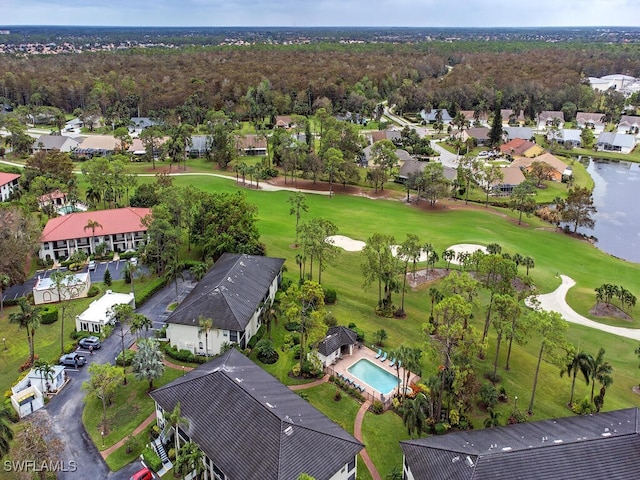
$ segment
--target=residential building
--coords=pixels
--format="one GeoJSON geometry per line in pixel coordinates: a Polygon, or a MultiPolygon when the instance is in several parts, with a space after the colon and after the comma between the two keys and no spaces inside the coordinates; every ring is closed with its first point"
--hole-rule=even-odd
{"type": "Polygon", "coordinates": [[[335,364],[343,355],[353,355],[354,346],[358,344],[356,332],[344,326],[334,326],[329,329],[324,339],[319,342],[317,346],[317,355],[324,367],[335,364]]]}
{"type": "Polygon", "coordinates": [[[424,122],[428,124],[437,122],[438,115],[442,116],[441,117],[441,122],[444,124],[450,124],[453,119],[452,118],[447,110],[448,109],[432,109],[428,112],[424,109],[420,111],[420,115],[424,122]]]}
{"type": "Polygon", "coordinates": [[[467,129],[462,132],[461,140],[465,141],[469,138],[473,138],[477,146],[486,145],[488,141],[489,130],[491,130],[487,127],[473,127],[467,129]]]}
{"type": "Polygon", "coordinates": [[[147,227],[142,224],[142,220],[152,212],[150,208],[125,208],[95,211],[77,212],[50,219],[45,227],[41,236],[39,256],[42,260],[53,259],[64,259],[79,250],[89,254],[95,253],[95,247],[101,243],[106,243],[108,251],[121,252],[137,249],[139,245],[146,240],[147,227]],[[90,222],[97,222],[95,229],[89,228],[90,222]]]}
{"type": "Polygon", "coordinates": [[[42,135],[32,144],[32,150],[34,153],[38,151],[44,151],[48,152],[56,150],[67,153],[72,152],[82,143],[77,139],[69,136],[53,135],[42,135]]]}
{"type": "MultiPolygon", "coordinates": [[[[371,154],[372,150],[372,145],[369,145],[362,150],[360,157],[360,163],[362,167],[372,167],[374,166],[371,154]]],[[[398,159],[398,165],[401,165],[406,162],[414,159],[406,150],[400,149],[396,149],[395,152],[398,159]]]]}
{"type": "Polygon", "coordinates": [[[19,174],[8,173],[4,172],[0,172],[0,201],[6,201],[10,199],[12,193],[19,188],[18,178],[20,178],[19,174]]]}
{"type": "Polygon", "coordinates": [[[635,135],[612,132],[602,132],[598,137],[596,146],[598,150],[617,152],[628,154],[632,152],[636,144],[636,139],[635,135]]]}
{"type": "Polygon", "coordinates": [[[292,128],[296,125],[293,124],[291,116],[276,116],[275,121],[275,127],[278,128],[282,128],[287,129],[292,128]]]}
{"type": "Polygon", "coordinates": [[[618,133],[622,133],[626,134],[637,135],[640,131],[640,116],[622,115],[618,124],[618,133]]]}
{"type": "Polygon", "coordinates": [[[576,115],[576,121],[578,128],[582,129],[587,128],[593,129],[594,133],[598,134],[604,131],[606,124],[604,120],[604,114],[602,113],[578,112],[576,115]]]}
{"type": "Polygon", "coordinates": [[[138,135],[145,129],[154,126],[159,125],[159,122],[155,121],[148,117],[131,117],[130,121],[129,130],[130,134],[138,135]]]}
{"type": "Polygon", "coordinates": [[[128,293],[130,294],[117,293],[108,289],[103,296],[91,303],[87,309],[80,314],[76,316],[76,331],[87,331],[93,334],[97,334],[101,333],[106,325],[113,325],[115,322],[113,314],[113,307],[121,304],[128,305],[135,309],[135,298],[133,292],[128,293]]]}
{"type": "Polygon", "coordinates": [[[536,421],[479,430],[470,430],[399,442],[404,455],[403,476],[406,480],[439,479],[491,480],[500,479],[543,480],[597,478],[635,478],[640,470],[640,417],[638,407],[621,410],[587,415],[572,416],[550,420],[536,421]]]}
{"type": "Polygon", "coordinates": [[[230,349],[219,357],[204,364],[180,378],[149,393],[156,403],[156,418],[161,431],[160,440],[165,442],[162,450],[175,447],[177,438],[178,448],[186,442],[194,442],[203,454],[205,478],[221,480],[296,480],[303,472],[318,480],[355,480],[357,472],[357,455],[364,446],[309,403],[235,349],[230,349]],[[180,403],[180,415],[187,420],[175,429],[164,418],[180,403]]]}
{"type": "Polygon", "coordinates": [[[368,143],[372,144],[378,141],[385,140],[391,141],[396,145],[401,145],[402,141],[401,131],[388,129],[383,131],[378,130],[369,132],[371,133],[368,136],[368,143]]]}
{"type": "Polygon", "coordinates": [[[19,381],[16,385],[11,388],[11,395],[10,400],[13,407],[21,418],[26,416],[44,407],[45,403],[44,399],[45,395],[58,392],[63,388],[66,383],[67,379],[64,366],[60,365],[51,365],[52,370],[49,374],[36,368],[31,369],[26,376],[19,381]]]}
{"type": "Polygon", "coordinates": [[[581,146],[581,138],[582,130],[578,129],[554,129],[548,131],[546,135],[547,141],[551,142],[555,141],[558,143],[563,145],[568,148],[576,148],[581,146]]]}
{"type": "Polygon", "coordinates": [[[526,140],[530,140],[534,138],[533,130],[529,127],[525,127],[503,126],[503,136],[506,142],[517,138],[526,140]]]}
{"type": "Polygon", "coordinates": [[[89,273],[78,273],[64,278],[61,283],[59,292],[56,284],[51,277],[38,277],[32,290],[33,294],[34,304],[37,305],[49,303],[55,303],[64,300],[80,298],[84,298],[88,296],[88,292],[91,286],[91,282],[89,273]]]}
{"type": "Polygon", "coordinates": [[[249,135],[242,135],[237,137],[236,148],[241,155],[254,156],[267,156],[267,141],[266,137],[253,134],[249,135]]]}
{"type": "Polygon", "coordinates": [[[511,166],[511,165],[501,169],[503,175],[503,179],[493,185],[493,191],[499,195],[511,195],[515,187],[525,181],[526,179],[521,169],[516,166],[511,166]]]}
{"type": "Polygon", "coordinates": [[[75,154],[80,157],[84,157],[91,158],[95,156],[110,156],[121,147],[121,142],[113,136],[107,135],[91,135],[84,138],[75,150],[75,154]]]}
{"type": "Polygon", "coordinates": [[[516,167],[524,171],[529,171],[533,162],[543,162],[552,167],[551,176],[553,181],[561,181],[566,178],[572,176],[572,169],[569,167],[561,160],[550,153],[547,152],[534,158],[526,157],[521,157],[517,158],[511,163],[510,167],[516,167]]]}
{"type": "Polygon", "coordinates": [[[63,192],[57,189],[49,193],[40,196],[38,200],[39,206],[42,208],[52,204],[55,209],[65,206],[67,202],[67,193],[63,192]]]}
{"type": "Polygon", "coordinates": [[[485,112],[476,112],[473,110],[460,110],[460,112],[464,117],[470,126],[489,126],[488,114],[485,112]]]}
{"type": "Polygon", "coordinates": [[[192,158],[198,158],[205,157],[210,149],[208,142],[207,136],[203,135],[195,135],[191,137],[191,142],[189,146],[188,144],[187,151],[188,155],[192,158]]]}
{"type": "MultiPolygon", "coordinates": [[[[411,175],[420,175],[430,162],[426,161],[422,161],[411,159],[410,160],[404,161],[395,178],[395,183],[405,183],[411,175]]],[[[457,177],[457,171],[455,168],[444,166],[443,171],[445,178],[450,181],[454,181],[457,177]]]]}
{"type": "Polygon", "coordinates": [[[503,125],[519,126],[525,123],[524,111],[520,110],[518,114],[512,109],[501,109],[501,116],[503,125]]]}
{"type": "Polygon", "coordinates": [[[513,157],[523,156],[530,157],[534,157],[544,152],[544,149],[534,142],[522,139],[523,138],[516,138],[500,146],[501,153],[510,155],[513,157]]]}
{"type": "Polygon", "coordinates": [[[549,127],[553,127],[562,128],[565,122],[564,117],[564,113],[561,111],[543,111],[538,114],[538,130],[544,130],[549,127]]]}
{"type": "Polygon", "coordinates": [[[240,254],[224,253],[214,265],[167,319],[167,337],[172,345],[179,349],[185,349],[197,354],[205,354],[218,355],[224,343],[235,343],[244,349],[251,338],[260,328],[263,306],[271,304],[279,287],[284,259],[240,254]],[[208,318],[212,320],[212,327],[208,333],[202,333],[199,323],[199,318],[208,318]]]}

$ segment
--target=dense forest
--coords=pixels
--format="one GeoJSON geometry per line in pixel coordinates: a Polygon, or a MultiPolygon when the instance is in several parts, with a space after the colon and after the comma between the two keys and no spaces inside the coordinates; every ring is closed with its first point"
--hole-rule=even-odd
{"type": "Polygon", "coordinates": [[[561,109],[605,112],[607,108],[605,96],[595,94],[588,85],[588,77],[619,73],[640,77],[640,50],[629,45],[529,42],[425,42],[413,44],[361,44],[319,43],[303,45],[259,45],[239,47],[195,47],[179,49],[129,49],[120,51],[59,55],[21,56],[0,54],[0,97],[13,106],[54,106],[65,112],[93,109],[108,115],[108,109],[126,111],[132,115],[164,117],[163,113],[181,107],[188,111],[215,109],[242,119],[252,117],[252,101],[266,104],[266,113],[308,115],[321,106],[336,113],[349,111],[369,114],[379,100],[388,99],[402,111],[417,111],[422,108],[448,108],[453,114],[459,109],[490,110],[498,90],[502,92],[502,108],[523,109],[531,119],[540,111],[561,109]]]}

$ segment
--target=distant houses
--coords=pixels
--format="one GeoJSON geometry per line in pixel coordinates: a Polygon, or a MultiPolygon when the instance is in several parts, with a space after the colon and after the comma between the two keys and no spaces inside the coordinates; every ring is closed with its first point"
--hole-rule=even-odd
{"type": "Polygon", "coordinates": [[[5,201],[9,200],[13,192],[19,188],[19,184],[18,181],[21,175],[17,174],[10,173],[0,172],[0,201],[4,202],[5,201]]]}

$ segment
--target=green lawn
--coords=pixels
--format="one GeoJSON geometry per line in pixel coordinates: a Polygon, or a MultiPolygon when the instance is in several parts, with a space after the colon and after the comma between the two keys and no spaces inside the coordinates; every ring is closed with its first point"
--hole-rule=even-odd
{"type": "MultiPolygon", "coordinates": [[[[137,381],[132,373],[127,373],[127,384],[118,389],[111,406],[107,407],[107,426],[104,430],[104,438],[102,434],[102,403],[99,399],[87,397],[82,419],[86,430],[93,441],[100,450],[108,448],[129,435],[136,428],[154,411],[154,402],[148,395],[148,381],[137,381]]],[[[180,377],[183,373],[177,369],[166,368],[163,376],[154,382],[155,388],[164,385],[180,377]]]]}

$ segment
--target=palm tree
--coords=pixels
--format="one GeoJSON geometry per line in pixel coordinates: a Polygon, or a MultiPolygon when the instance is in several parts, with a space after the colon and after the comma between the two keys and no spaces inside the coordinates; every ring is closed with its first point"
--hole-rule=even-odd
{"type": "Polygon", "coordinates": [[[180,402],[178,401],[174,408],[171,412],[165,412],[164,416],[166,424],[174,430],[175,451],[178,452],[179,448],[178,437],[178,430],[181,426],[186,427],[190,424],[187,418],[181,416],[181,411],[180,402]]]}
{"type": "Polygon", "coordinates": [[[484,427],[486,428],[490,428],[494,427],[502,425],[500,421],[501,413],[497,411],[495,411],[490,407],[486,410],[488,411],[489,417],[486,418],[484,422],[484,427]]]}
{"type": "Polygon", "coordinates": [[[154,338],[149,339],[143,339],[138,342],[138,350],[133,359],[132,364],[134,373],[137,380],[145,379],[149,381],[149,391],[153,390],[153,380],[159,378],[163,375],[165,367],[162,361],[162,355],[159,350],[158,343],[154,338]]]}
{"type": "Polygon", "coordinates": [[[49,380],[53,381],[54,368],[52,364],[48,362],[44,361],[37,361],[35,364],[35,372],[40,374],[41,383],[40,388],[41,391],[46,393],[48,390],[49,380]]]}
{"type": "Polygon", "coordinates": [[[213,325],[213,319],[199,315],[198,318],[198,335],[199,339],[204,332],[205,338],[205,356],[208,356],[208,335],[213,325]]]}
{"type": "Polygon", "coordinates": [[[3,295],[4,287],[8,285],[10,280],[9,276],[3,273],[0,273],[0,315],[4,314],[3,313],[3,295]]]}
{"type": "Polygon", "coordinates": [[[402,410],[402,415],[403,421],[407,429],[408,434],[411,435],[414,433],[419,437],[426,423],[425,409],[427,405],[427,399],[424,393],[420,393],[413,399],[405,401],[402,410]]]}
{"type": "Polygon", "coordinates": [[[98,189],[92,187],[88,187],[86,193],[86,199],[89,204],[94,207],[98,204],[101,200],[102,195],[98,189]]]}
{"type": "Polygon", "coordinates": [[[87,223],[84,227],[85,232],[87,229],[91,230],[92,234],[91,243],[91,253],[95,255],[95,231],[98,227],[102,229],[102,225],[97,221],[96,221],[89,219],[87,223]]]}
{"type": "Polygon", "coordinates": [[[560,371],[561,378],[566,373],[567,375],[572,377],[571,391],[569,403],[569,407],[573,405],[574,391],[576,378],[579,372],[582,373],[583,376],[587,385],[589,384],[591,372],[591,367],[594,361],[590,354],[582,351],[576,352],[572,348],[572,351],[568,352],[568,362],[565,367],[565,368],[560,371]]]}
{"type": "Polygon", "coordinates": [[[533,258],[534,257],[526,256],[524,259],[523,264],[526,268],[526,273],[527,277],[529,275],[529,271],[530,269],[535,267],[535,262],[533,258]]]}
{"type": "Polygon", "coordinates": [[[10,449],[10,443],[13,439],[13,431],[9,425],[10,417],[9,412],[6,407],[0,408],[0,458],[4,457],[8,453],[10,449]]]}
{"type": "Polygon", "coordinates": [[[144,315],[142,314],[134,314],[131,320],[131,324],[130,329],[131,333],[136,333],[136,339],[139,339],[139,332],[144,328],[148,332],[149,328],[153,326],[152,320],[144,315]]]}
{"type": "Polygon", "coordinates": [[[10,322],[18,323],[20,327],[26,329],[30,354],[29,355],[29,365],[33,364],[35,356],[34,345],[34,340],[35,330],[39,327],[42,313],[41,308],[32,306],[23,296],[18,300],[20,308],[19,312],[12,313],[9,317],[10,322]]]}
{"type": "Polygon", "coordinates": [[[271,340],[272,323],[277,325],[278,319],[281,313],[280,297],[275,297],[273,301],[263,306],[262,315],[262,322],[265,326],[268,333],[269,339],[271,340]]]}
{"type": "Polygon", "coordinates": [[[596,357],[595,358],[591,357],[592,362],[590,366],[590,376],[592,384],[591,395],[591,402],[594,403],[594,394],[595,382],[598,381],[605,389],[613,383],[613,379],[612,375],[613,371],[613,367],[608,362],[604,361],[605,349],[600,348],[596,357]]]}
{"type": "Polygon", "coordinates": [[[179,452],[177,452],[176,465],[175,467],[180,476],[186,476],[190,473],[195,471],[195,476],[191,478],[200,479],[205,467],[203,460],[203,454],[195,442],[189,441],[183,445],[179,452]]]}

